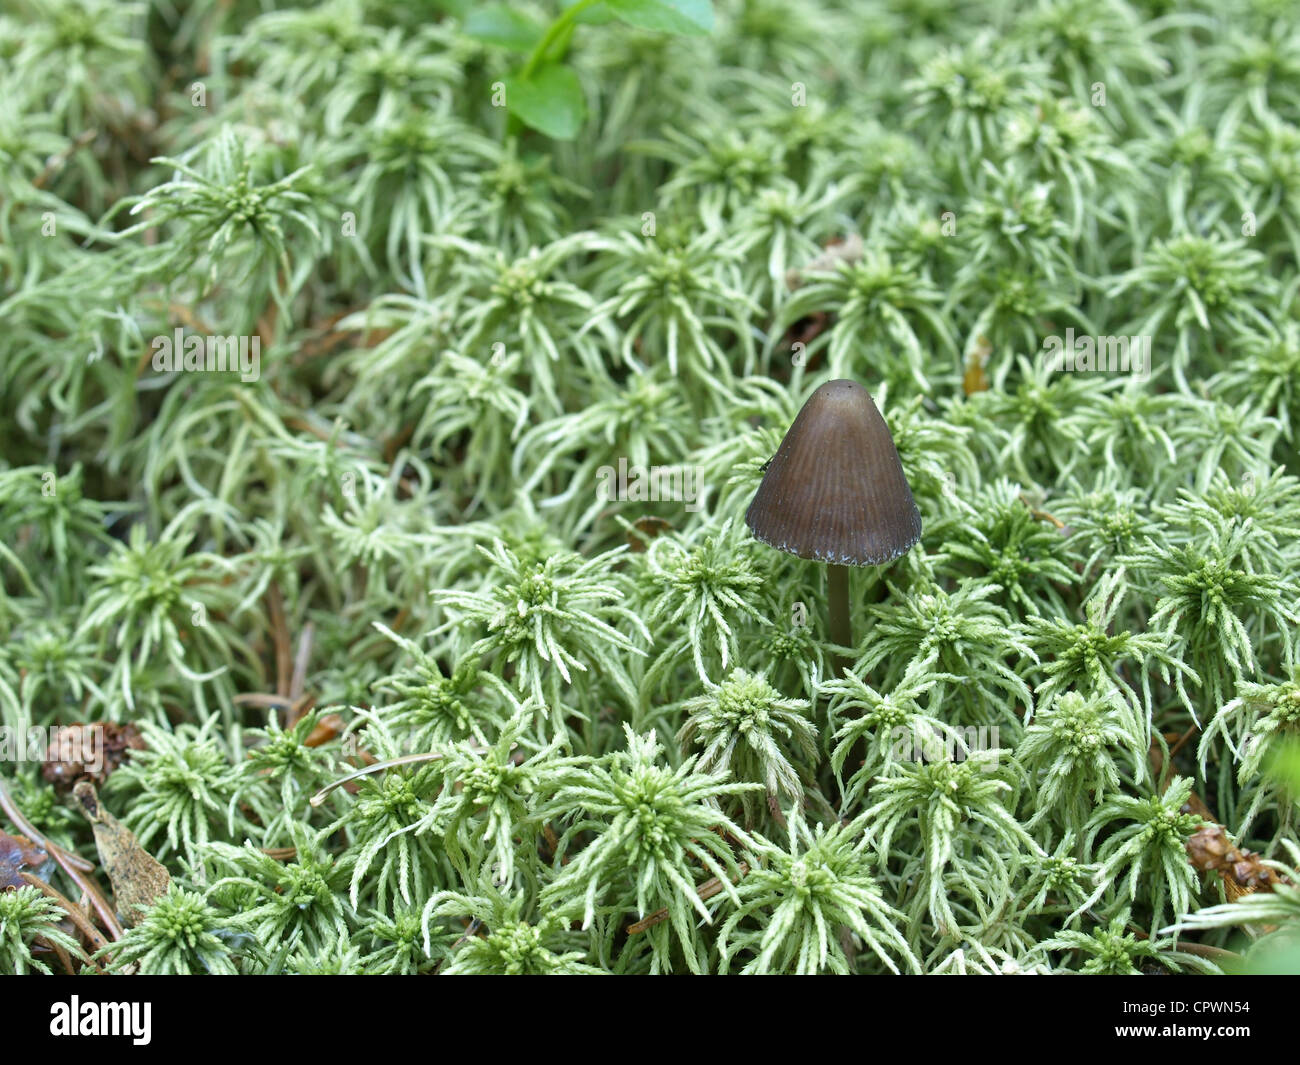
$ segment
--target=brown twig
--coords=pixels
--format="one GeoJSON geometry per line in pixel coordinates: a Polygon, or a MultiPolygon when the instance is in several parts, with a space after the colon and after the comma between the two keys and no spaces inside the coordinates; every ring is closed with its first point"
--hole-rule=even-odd
{"type": "Polygon", "coordinates": [[[94,140],[98,131],[94,129],[88,129],[83,131],[67,146],[55,155],[51,156],[42,172],[32,182],[33,187],[40,189],[63,167],[74,153],[94,140]]]}
{"type": "Polygon", "coordinates": [[[1192,736],[1200,730],[1196,724],[1192,724],[1190,728],[1178,739],[1174,746],[1169,752],[1167,762],[1171,765],[1175,755],[1179,752],[1192,736]]]}
{"type": "Polygon", "coordinates": [[[1191,942],[1181,942],[1175,945],[1174,950],[1214,960],[1231,960],[1238,961],[1242,960],[1242,955],[1236,952],[1206,944],[1191,942]]]}
{"type": "MultiPolygon", "coordinates": [[[[543,837],[553,859],[558,851],[559,843],[558,839],[553,829],[548,822],[542,826],[543,837]]],[[[567,861],[567,859],[562,859],[562,861],[567,861]]]]}
{"type": "Polygon", "coordinates": [[[1030,500],[1024,493],[1019,493],[1019,499],[1030,511],[1032,516],[1037,520],[1045,520],[1052,524],[1056,529],[1061,530],[1066,528],[1065,523],[1048,512],[1036,508],[1030,500]]]}
{"type": "Polygon", "coordinates": [[[37,831],[12,801],[2,783],[0,783],[0,808],[20,831],[44,850],[88,897],[104,925],[114,941],[120,940],[124,934],[112,908],[93,881],[86,874],[94,870],[95,866],[78,856],[67,851],[37,831]]]}
{"type": "Polygon", "coordinates": [[[285,696],[262,693],[241,693],[232,697],[232,701],[237,705],[244,705],[270,709],[278,709],[289,710],[294,706],[293,701],[285,696]]]}
{"type": "MultiPolygon", "coordinates": [[[[0,782],[0,809],[23,835],[27,836],[30,840],[53,857],[53,851],[60,848],[53,844],[31,824],[13,802],[2,782],[0,782]]],[[[93,871],[96,866],[78,856],[63,852],[69,863],[77,868],[87,872],[93,871]]]]}
{"type": "Polygon", "coordinates": [[[37,938],[42,942],[45,942],[54,952],[63,966],[65,971],[69,975],[75,975],[71,959],[67,952],[60,944],[44,940],[42,936],[37,938]]]}
{"type": "MultiPolygon", "coordinates": [[[[668,919],[670,911],[665,907],[629,926],[626,931],[629,936],[638,934],[668,919]]],[[[697,894],[702,901],[709,899],[723,890],[723,882],[715,876],[697,886],[697,894]]],[[[742,878],[749,870],[748,864],[742,861],[739,865],[739,874],[742,878]]]]}
{"type": "Polygon", "coordinates": [[[70,920],[87,940],[95,952],[109,945],[102,935],[90,922],[85,913],[50,884],[36,876],[25,871],[20,871],[19,876],[30,885],[36,887],[60,905],[67,913],[70,920]]]}
{"type": "Polygon", "coordinates": [[[47,849],[50,855],[87,896],[113,941],[119,941],[124,935],[122,927],[118,921],[112,907],[107,901],[96,884],[83,873],[70,865],[71,860],[75,857],[56,845],[50,845],[47,849]]]}
{"type": "Polygon", "coordinates": [[[275,860],[282,861],[290,861],[296,859],[297,853],[296,847],[289,846],[285,847],[267,848],[262,848],[262,853],[275,860]]]}

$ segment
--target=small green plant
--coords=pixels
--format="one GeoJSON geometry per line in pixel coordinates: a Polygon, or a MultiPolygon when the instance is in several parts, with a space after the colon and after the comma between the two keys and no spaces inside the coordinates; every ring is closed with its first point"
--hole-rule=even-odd
{"type": "Polygon", "coordinates": [[[742,972],[761,974],[776,972],[805,974],[850,972],[847,950],[870,949],[891,972],[899,972],[898,960],[914,972],[920,965],[895,925],[904,917],[885,903],[871,875],[870,837],[861,819],[845,825],[809,827],[797,811],[789,819],[788,850],[760,839],[749,855],[752,871],[738,888],[739,907],[730,913],[719,934],[719,950],[727,960],[743,952],[754,955],[742,972]],[[861,944],[846,945],[847,938],[856,937],[861,944]]]}
{"type": "Polygon", "coordinates": [[[237,971],[223,918],[200,894],[189,891],[173,883],[165,895],[156,901],[133,928],[129,929],[122,941],[109,951],[113,968],[118,971],[129,971],[134,968],[147,975],[235,975],[237,971]]]}
{"type": "Polygon", "coordinates": [[[57,904],[34,886],[27,885],[0,891],[0,966],[7,975],[22,975],[34,972],[48,974],[53,972],[45,958],[36,954],[36,948],[42,944],[48,949],[56,945],[75,956],[81,952],[76,939],[58,926],[62,912],[57,904]]]}
{"type": "Polygon", "coordinates": [[[502,85],[504,98],[512,116],[528,126],[556,139],[571,139],[577,135],[586,114],[586,98],[579,76],[563,58],[578,24],[601,24],[614,19],[638,28],[684,35],[706,34],[713,28],[714,18],[710,0],[575,0],[546,26],[503,4],[480,5],[467,15],[464,25],[464,34],[487,45],[527,56],[502,85]]]}

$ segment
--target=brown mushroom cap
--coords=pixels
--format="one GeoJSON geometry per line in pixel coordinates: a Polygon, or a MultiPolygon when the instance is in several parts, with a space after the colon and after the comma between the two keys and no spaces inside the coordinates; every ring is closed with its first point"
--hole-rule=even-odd
{"type": "Polygon", "coordinates": [[[796,556],[840,565],[880,565],[894,560],[919,542],[922,522],[889,430],[866,388],[851,380],[839,379],[821,385],[805,403],[774,456],[746,514],[746,523],[757,539],[796,556]]]}

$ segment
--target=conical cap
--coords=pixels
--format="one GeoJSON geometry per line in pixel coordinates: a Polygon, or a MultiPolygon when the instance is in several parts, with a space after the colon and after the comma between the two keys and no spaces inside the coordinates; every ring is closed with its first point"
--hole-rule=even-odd
{"type": "Polygon", "coordinates": [[[799,557],[843,565],[880,565],[894,560],[916,544],[921,535],[921,520],[888,427],[865,388],[853,381],[841,379],[822,384],[805,403],[772,459],[746,515],[746,522],[758,540],[799,557]]]}

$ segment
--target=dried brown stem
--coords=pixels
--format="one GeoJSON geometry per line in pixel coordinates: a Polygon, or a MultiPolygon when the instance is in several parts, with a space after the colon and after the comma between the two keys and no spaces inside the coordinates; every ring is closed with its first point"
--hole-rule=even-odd
{"type": "Polygon", "coordinates": [[[79,932],[86,938],[93,951],[97,951],[108,945],[102,934],[90,922],[84,912],[69,900],[50,884],[36,876],[25,871],[20,871],[19,876],[30,885],[36,887],[60,905],[79,932]]]}
{"type": "MultiPolygon", "coordinates": [[[[633,935],[638,934],[668,919],[669,913],[668,908],[663,908],[627,928],[627,935],[633,935]]],[[[723,890],[723,882],[715,876],[697,886],[697,894],[701,900],[707,900],[723,890]]],[[[741,862],[739,866],[739,873],[742,878],[749,870],[747,863],[741,862]]]]}

